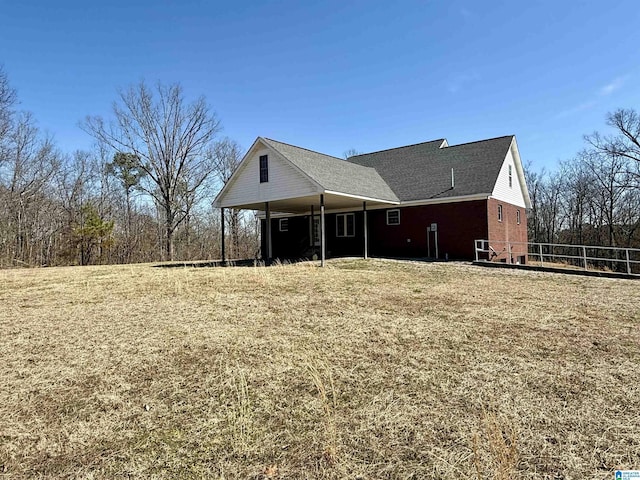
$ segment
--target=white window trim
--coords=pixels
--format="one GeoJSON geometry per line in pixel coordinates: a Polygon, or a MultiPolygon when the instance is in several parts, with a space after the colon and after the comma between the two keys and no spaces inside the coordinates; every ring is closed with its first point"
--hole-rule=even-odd
{"type": "Polygon", "coordinates": [[[508,165],[508,175],[509,187],[512,188],[513,188],[513,184],[512,169],[512,165],[508,165]]]}
{"type": "Polygon", "coordinates": [[[498,221],[501,222],[503,221],[503,207],[500,203],[498,206],[498,221]]]}
{"type": "Polygon", "coordinates": [[[288,230],[289,218],[282,218],[280,219],[279,220],[279,231],[282,232],[288,232],[288,230]],[[286,228],[283,228],[283,223],[286,223],[286,228]]]}
{"type": "Polygon", "coordinates": [[[519,208],[516,212],[516,218],[518,226],[520,223],[521,225],[521,215],[520,210],[519,208]]]}
{"type": "Polygon", "coordinates": [[[336,214],[336,238],[350,238],[355,237],[355,213],[344,213],[342,214],[336,214]],[[350,235],[348,234],[347,221],[348,216],[351,216],[353,219],[353,233],[350,235]],[[338,232],[339,218],[342,218],[344,229],[345,235],[339,235],[338,232]]]}
{"type": "Polygon", "coordinates": [[[390,210],[386,210],[386,224],[389,225],[393,226],[400,225],[401,221],[401,218],[400,209],[394,209],[390,210]],[[389,214],[393,212],[397,212],[397,223],[390,223],[389,214]]]}

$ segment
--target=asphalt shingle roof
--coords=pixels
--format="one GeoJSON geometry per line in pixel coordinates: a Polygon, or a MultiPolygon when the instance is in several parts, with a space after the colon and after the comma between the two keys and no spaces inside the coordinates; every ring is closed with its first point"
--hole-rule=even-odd
{"type": "Polygon", "coordinates": [[[320,185],[326,190],[365,197],[396,202],[399,200],[395,193],[376,170],[368,166],[363,166],[359,164],[284,143],[263,137],[264,142],[268,144],[320,185]]]}
{"type": "Polygon", "coordinates": [[[493,191],[499,172],[512,142],[513,135],[440,148],[445,139],[437,140],[365,154],[353,156],[345,160],[267,138],[262,139],[326,190],[389,201],[413,201],[481,194],[489,194],[493,191]],[[453,168],[455,185],[451,189],[451,172],[453,168]]]}
{"type": "Polygon", "coordinates": [[[492,192],[501,167],[512,142],[513,135],[498,138],[439,148],[444,140],[439,140],[350,157],[347,161],[355,164],[375,168],[401,201],[421,200],[469,195],[492,192]],[[455,186],[451,189],[451,171],[452,167],[454,172],[455,186]]]}

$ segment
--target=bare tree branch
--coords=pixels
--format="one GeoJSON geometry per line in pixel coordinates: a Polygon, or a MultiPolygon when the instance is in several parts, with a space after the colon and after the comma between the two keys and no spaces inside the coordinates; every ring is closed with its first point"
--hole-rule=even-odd
{"type": "Polygon", "coordinates": [[[142,186],[158,203],[164,211],[166,235],[165,253],[167,259],[173,259],[173,232],[189,213],[192,203],[207,178],[214,170],[215,166],[208,159],[207,153],[220,127],[220,122],[208,106],[204,96],[187,105],[180,84],[165,86],[159,83],[153,91],[143,82],[119,93],[119,100],[113,103],[114,120],[107,124],[99,117],[88,117],[81,127],[97,139],[106,143],[119,152],[132,154],[140,160],[139,168],[146,173],[142,186]]]}

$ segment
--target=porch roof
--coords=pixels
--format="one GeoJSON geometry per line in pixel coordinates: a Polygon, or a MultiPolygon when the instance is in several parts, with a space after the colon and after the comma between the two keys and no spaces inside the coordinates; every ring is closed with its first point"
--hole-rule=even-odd
{"type": "MultiPolygon", "coordinates": [[[[390,206],[399,204],[399,201],[388,201],[367,197],[343,194],[339,192],[325,191],[324,196],[325,210],[331,210],[350,209],[357,210],[362,209],[363,202],[367,201],[367,207],[373,207],[386,205],[390,206]]],[[[304,214],[311,212],[312,205],[317,213],[320,208],[320,194],[290,198],[285,198],[269,201],[269,207],[271,212],[278,213],[304,214]]],[[[265,211],[265,202],[260,202],[233,206],[233,208],[265,211]]]]}
{"type": "Polygon", "coordinates": [[[400,204],[400,200],[380,175],[375,168],[359,165],[334,157],[259,136],[243,159],[236,171],[215,199],[214,206],[218,207],[257,210],[265,210],[265,203],[268,202],[270,211],[280,213],[304,214],[311,211],[312,206],[319,208],[321,195],[324,195],[324,204],[326,209],[360,209],[365,201],[372,206],[400,204]],[[265,153],[270,154],[269,161],[270,177],[268,182],[258,182],[256,157],[265,153]]]}

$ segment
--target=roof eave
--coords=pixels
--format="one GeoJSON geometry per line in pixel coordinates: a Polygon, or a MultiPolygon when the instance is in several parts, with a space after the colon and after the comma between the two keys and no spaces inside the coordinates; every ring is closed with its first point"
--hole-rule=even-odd
{"type": "Polygon", "coordinates": [[[526,182],[526,178],[524,173],[524,169],[519,152],[515,135],[514,134],[510,147],[511,151],[515,161],[516,171],[521,188],[523,197],[525,202],[525,206],[527,209],[531,209],[532,205],[526,182]]]}
{"type": "Polygon", "coordinates": [[[361,200],[364,201],[368,201],[381,203],[385,203],[393,205],[397,205],[402,202],[398,199],[387,199],[371,197],[362,195],[346,193],[337,191],[325,190],[324,193],[327,194],[332,194],[361,200]]]}

